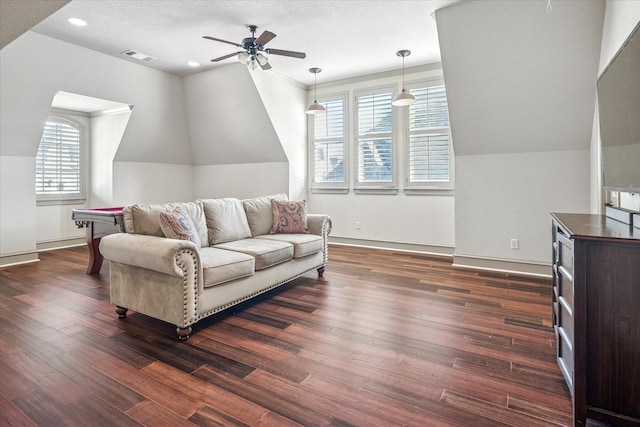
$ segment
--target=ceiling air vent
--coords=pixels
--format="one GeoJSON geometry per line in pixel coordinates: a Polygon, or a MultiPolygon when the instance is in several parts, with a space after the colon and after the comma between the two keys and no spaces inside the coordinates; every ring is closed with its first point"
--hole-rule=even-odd
{"type": "Polygon", "coordinates": [[[157,58],[150,56],[134,50],[130,49],[123,52],[121,53],[124,55],[132,57],[142,61],[148,62],[157,59],[157,58]]]}

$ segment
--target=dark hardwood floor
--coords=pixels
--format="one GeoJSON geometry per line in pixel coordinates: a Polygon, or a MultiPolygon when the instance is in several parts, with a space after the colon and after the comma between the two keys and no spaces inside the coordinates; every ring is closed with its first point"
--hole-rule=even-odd
{"type": "Polygon", "coordinates": [[[534,426],[571,424],[571,399],[555,359],[555,342],[551,327],[551,281],[546,279],[453,268],[449,258],[351,247],[330,246],[330,262],[322,279],[312,273],[260,298],[198,323],[189,341],[176,341],[173,326],[132,312],[126,319],[118,319],[109,300],[108,262],[99,276],[86,276],[87,248],[81,247],[42,253],[40,262],[0,269],[0,421],[1,425],[80,426],[174,425],[275,426],[534,426]]]}

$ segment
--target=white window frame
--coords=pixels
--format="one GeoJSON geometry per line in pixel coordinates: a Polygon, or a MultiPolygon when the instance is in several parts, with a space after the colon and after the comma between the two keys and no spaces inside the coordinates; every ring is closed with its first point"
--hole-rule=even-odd
{"type": "MultiPolygon", "coordinates": [[[[426,193],[446,195],[454,193],[454,158],[453,147],[450,129],[450,121],[446,127],[436,127],[417,130],[411,130],[411,108],[418,104],[413,104],[407,108],[403,127],[405,132],[404,155],[405,193],[410,194],[422,194],[426,193]],[[446,134],[448,138],[449,181],[432,180],[426,181],[415,181],[411,179],[411,141],[413,136],[424,136],[429,137],[446,134]]],[[[410,92],[420,89],[441,86],[445,86],[443,79],[434,79],[432,80],[424,80],[407,84],[406,89],[410,92]]]]}
{"type": "Polygon", "coordinates": [[[348,113],[349,109],[348,100],[348,94],[345,92],[336,94],[318,97],[317,102],[327,108],[327,104],[336,101],[342,101],[343,111],[342,121],[343,123],[342,136],[326,137],[316,139],[315,130],[316,118],[320,115],[309,115],[308,121],[309,137],[309,144],[308,157],[310,190],[314,193],[347,193],[349,190],[349,182],[350,174],[348,150],[348,113]],[[343,181],[316,181],[316,144],[326,144],[328,143],[342,143],[342,155],[343,181]]]}
{"type": "Polygon", "coordinates": [[[37,205],[53,205],[83,203],[86,199],[87,177],[88,149],[87,132],[86,127],[77,121],[61,115],[51,115],[47,118],[47,122],[54,122],[66,124],[78,130],[79,134],[79,149],[80,167],[79,176],[79,191],[55,193],[43,193],[38,191],[37,175],[39,171],[38,167],[40,144],[38,145],[38,149],[35,160],[35,172],[36,176],[34,176],[36,197],[37,205]]]}
{"type": "Polygon", "coordinates": [[[352,150],[354,167],[353,168],[354,191],[357,193],[390,194],[397,194],[398,190],[397,177],[397,163],[398,153],[396,139],[396,114],[391,102],[395,94],[395,86],[386,86],[377,88],[358,91],[354,92],[354,102],[353,106],[354,122],[354,142],[352,150]],[[391,165],[391,181],[360,181],[360,141],[373,138],[376,139],[390,139],[391,143],[392,156],[391,165]],[[359,99],[364,96],[389,94],[389,105],[391,116],[391,130],[387,132],[370,133],[361,135],[359,132],[359,99]]]}

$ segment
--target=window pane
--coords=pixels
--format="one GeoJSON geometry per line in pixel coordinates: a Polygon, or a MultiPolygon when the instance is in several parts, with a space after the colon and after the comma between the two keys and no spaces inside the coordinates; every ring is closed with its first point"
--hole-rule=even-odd
{"type": "Polygon", "coordinates": [[[392,182],[393,176],[393,172],[392,168],[393,160],[392,142],[389,137],[384,139],[360,139],[358,146],[358,169],[359,173],[358,180],[361,182],[392,182]]]}
{"type": "Polygon", "coordinates": [[[410,93],[414,95],[416,99],[416,103],[410,106],[410,131],[438,128],[445,128],[449,127],[448,109],[446,93],[444,86],[433,86],[429,87],[419,88],[410,90],[410,93]]]}
{"type": "Polygon", "coordinates": [[[313,176],[314,183],[336,183],[345,182],[344,174],[345,170],[344,166],[345,156],[344,152],[345,148],[344,142],[345,132],[345,101],[343,97],[323,101],[318,99],[319,103],[325,107],[325,114],[314,115],[314,136],[313,147],[314,151],[313,176]]]}
{"type": "Polygon", "coordinates": [[[367,95],[357,97],[358,131],[358,135],[369,135],[383,133],[391,133],[392,129],[392,103],[391,105],[392,95],[390,92],[367,95]]]}
{"type": "Polygon", "coordinates": [[[328,138],[342,138],[344,135],[344,103],[342,99],[325,102],[318,102],[325,107],[325,114],[319,114],[314,117],[314,135],[315,139],[328,138]]]}
{"type": "Polygon", "coordinates": [[[448,134],[436,134],[412,136],[410,139],[410,169],[409,173],[411,182],[450,181],[449,170],[449,135],[448,134]]]}
{"type": "Polygon", "coordinates": [[[409,107],[409,182],[414,183],[443,182],[451,182],[450,167],[451,162],[450,155],[449,122],[448,107],[445,87],[442,85],[411,88],[410,92],[416,97],[416,103],[409,107]]]}
{"type": "Polygon", "coordinates": [[[356,99],[357,105],[357,124],[358,134],[357,138],[358,178],[359,183],[394,183],[392,131],[393,122],[392,91],[388,91],[369,94],[358,95],[356,99]]]}
{"type": "Polygon", "coordinates": [[[315,182],[344,182],[344,151],[342,142],[335,142],[331,143],[315,143],[315,152],[314,165],[315,163],[314,178],[315,182]]]}
{"type": "Polygon", "coordinates": [[[81,193],[81,173],[80,130],[66,123],[54,121],[47,121],[44,128],[40,145],[36,157],[36,194],[54,194],[81,193]]]}

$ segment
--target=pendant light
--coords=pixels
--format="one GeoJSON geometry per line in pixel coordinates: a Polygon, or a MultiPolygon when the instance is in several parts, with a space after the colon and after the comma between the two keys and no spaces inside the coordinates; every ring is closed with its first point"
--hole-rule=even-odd
{"type": "Polygon", "coordinates": [[[410,50],[400,50],[396,52],[397,56],[401,56],[403,58],[402,77],[402,92],[395,97],[392,102],[392,105],[397,106],[405,106],[410,105],[415,103],[416,101],[415,97],[410,93],[405,91],[404,74],[405,62],[404,58],[412,53],[410,50]]]}
{"type": "Polygon", "coordinates": [[[309,71],[314,74],[314,102],[307,107],[305,113],[315,115],[325,113],[325,109],[322,105],[317,102],[317,74],[322,70],[319,68],[310,68],[309,71]]]}

